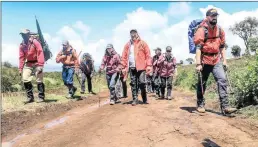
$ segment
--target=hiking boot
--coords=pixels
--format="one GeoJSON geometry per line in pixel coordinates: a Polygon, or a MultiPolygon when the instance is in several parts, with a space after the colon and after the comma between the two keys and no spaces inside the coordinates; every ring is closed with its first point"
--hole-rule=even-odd
{"type": "Polygon", "coordinates": [[[95,95],[96,93],[92,91],[90,91],[89,94],[91,94],[95,95]]]}
{"type": "Polygon", "coordinates": [[[142,104],[149,104],[147,100],[142,102],[144,103],[142,104]]]}
{"type": "Polygon", "coordinates": [[[110,105],[114,105],[115,103],[115,101],[114,100],[110,100],[110,105]]]}
{"type": "Polygon", "coordinates": [[[72,94],[69,94],[65,97],[68,99],[72,99],[72,94]]]}
{"type": "Polygon", "coordinates": [[[222,112],[224,114],[230,114],[236,112],[238,110],[236,108],[228,107],[227,107],[223,109],[222,112]]]}
{"type": "Polygon", "coordinates": [[[155,99],[159,99],[161,97],[159,95],[155,95],[155,99]]]}
{"type": "Polygon", "coordinates": [[[77,90],[77,88],[75,87],[73,87],[73,91],[72,96],[73,97],[77,90]]]}
{"type": "Polygon", "coordinates": [[[44,83],[38,83],[37,87],[39,92],[38,95],[38,101],[37,102],[39,103],[44,102],[45,96],[45,87],[44,83]]]}
{"type": "Polygon", "coordinates": [[[132,105],[132,106],[136,106],[138,102],[136,101],[138,100],[133,100],[132,105]]]}
{"type": "Polygon", "coordinates": [[[79,92],[82,94],[85,94],[85,92],[83,91],[79,92]]]}
{"type": "Polygon", "coordinates": [[[168,100],[172,100],[172,97],[170,96],[168,96],[168,100]]]}
{"type": "Polygon", "coordinates": [[[34,99],[30,99],[28,98],[25,102],[24,100],[24,104],[26,104],[34,102],[34,99]]]}
{"type": "Polygon", "coordinates": [[[165,99],[165,96],[163,95],[161,95],[161,99],[165,99]]]}
{"type": "Polygon", "coordinates": [[[40,98],[37,100],[37,103],[40,103],[46,101],[44,99],[40,98]]]}
{"type": "Polygon", "coordinates": [[[25,84],[24,82],[25,91],[26,89],[27,100],[23,102],[25,103],[23,104],[26,104],[34,102],[33,87],[32,83],[30,82],[26,82],[25,84]]]}
{"type": "Polygon", "coordinates": [[[201,106],[197,107],[197,111],[200,113],[205,113],[205,108],[203,107],[199,107],[201,106]]]}

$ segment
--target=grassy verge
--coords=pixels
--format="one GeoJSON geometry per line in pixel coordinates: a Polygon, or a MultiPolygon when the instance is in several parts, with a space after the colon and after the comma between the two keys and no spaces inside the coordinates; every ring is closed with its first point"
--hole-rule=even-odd
{"type": "MultiPolygon", "coordinates": [[[[238,58],[236,59],[232,59],[228,60],[229,68],[228,72],[229,78],[232,88],[234,95],[230,94],[229,95],[230,104],[240,109],[239,113],[248,117],[254,118],[258,120],[257,114],[258,94],[258,55],[254,55],[254,56],[238,58]]],[[[191,91],[195,93],[196,89],[197,77],[195,70],[195,65],[188,65],[186,66],[180,66],[178,69],[178,76],[175,82],[175,86],[179,88],[191,91]]],[[[210,101],[219,100],[217,92],[217,85],[211,73],[207,83],[207,87],[205,95],[206,100],[210,101]]]]}
{"type": "MultiPolygon", "coordinates": [[[[36,109],[37,108],[44,107],[48,105],[59,103],[67,103],[71,100],[66,99],[65,97],[68,93],[68,89],[64,86],[61,80],[61,73],[46,73],[46,78],[45,76],[44,80],[46,87],[46,99],[45,97],[46,102],[42,103],[33,103],[25,105],[23,103],[26,99],[26,95],[22,94],[22,90],[20,91],[21,93],[16,96],[8,96],[2,97],[2,112],[5,113],[16,111],[21,111],[25,110],[28,111],[32,111],[36,109]]],[[[97,76],[93,77],[92,83],[93,85],[93,92],[98,93],[107,89],[106,81],[103,74],[102,76],[97,76]]],[[[74,75],[74,84],[77,88],[77,90],[74,96],[75,97],[74,101],[78,100],[81,97],[86,97],[91,96],[91,95],[87,93],[82,95],[81,93],[80,95],[80,88],[79,83],[76,77],[74,75]]],[[[34,85],[34,95],[36,101],[37,99],[37,87],[35,82],[34,85]]],[[[87,90],[87,81],[85,84],[87,90]]]]}

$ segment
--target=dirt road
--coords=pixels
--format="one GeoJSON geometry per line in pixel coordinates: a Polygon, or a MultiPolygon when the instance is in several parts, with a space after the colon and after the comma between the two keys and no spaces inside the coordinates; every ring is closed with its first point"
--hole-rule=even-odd
{"type": "MultiPolygon", "coordinates": [[[[133,107],[128,103],[132,98],[122,99],[122,103],[112,106],[108,105],[104,105],[98,108],[98,104],[90,107],[86,106],[82,108],[72,110],[63,116],[61,116],[47,126],[46,124],[37,124],[38,130],[29,133],[18,140],[14,141],[12,146],[17,147],[201,147],[205,146],[215,147],[219,146],[224,147],[258,147],[258,126],[252,125],[239,118],[228,118],[217,114],[218,110],[208,106],[211,110],[203,115],[198,114],[194,109],[195,103],[193,95],[187,94],[182,94],[182,92],[174,92],[175,99],[171,101],[163,100],[156,100],[149,94],[149,105],[138,105],[133,107]]],[[[102,101],[102,104],[107,103],[102,101]]]]}

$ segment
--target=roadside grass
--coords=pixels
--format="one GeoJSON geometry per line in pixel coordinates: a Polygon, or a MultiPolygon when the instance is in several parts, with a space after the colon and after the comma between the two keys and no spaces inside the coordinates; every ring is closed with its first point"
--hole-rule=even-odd
{"type": "MultiPolygon", "coordinates": [[[[24,105],[24,101],[26,100],[26,97],[23,90],[23,92],[18,92],[18,94],[14,96],[3,96],[2,99],[2,113],[6,113],[14,111],[24,111],[22,110],[29,111],[33,111],[37,109],[35,108],[45,107],[43,106],[59,103],[67,103],[70,101],[74,101],[78,100],[82,97],[83,98],[90,96],[92,96],[92,94],[87,93],[87,92],[84,94],[80,94],[80,88],[81,88],[78,81],[76,77],[74,77],[74,84],[77,88],[74,99],[70,100],[67,99],[66,96],[68,93],[68,89],[62,84],[64,83],[57,84],[58,82],[59,81],[53,78],[47,77],[43,79],[46,81],[50,82],[44,85],[46,85],[46,91],[45,96],[46,94],[45,102],[41,103],[36,102],[24,105]]],[[[101,92],[107,89],[106,79],[105,81],[104,75],[100,75],[102,76],[97,76],[93,77],[92,82],[93,90],[96,94],[97,93],[101,92]]],[[[35,87],[33,89],[35,101],[37,101],[37,86],[34,82],[33,86],[35,87]]],[[[87,80],[85,83],[86,91],[87,91],[88,87],[87,86],[87,80]]]]}

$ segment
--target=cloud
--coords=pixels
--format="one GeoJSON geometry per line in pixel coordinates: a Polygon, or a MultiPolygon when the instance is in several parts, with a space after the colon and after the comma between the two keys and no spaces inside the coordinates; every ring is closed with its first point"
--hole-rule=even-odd
{"type": "Polygon", "coordinates": [[[177,3],[173,2],[169,4],[169,6],[167,14],[170,16],[176,17],[180,17],[188,15],[191,11],[191,7],[189,2],[179,2],[177,3]]]}
{"type": "Polygon", "coordinates": [[[18,67],[19,61],[18,62],[19,56],[19,44],[7,44],[3,43],[2,46],[2,62],[8,61],[9,62],[13,65],[18,67]]]}
{"type": "MultiPolygon", "coordinates": [[[[153,10],[148,10],[141,7],[124,15],[127,17],[120,23],[114,26],[112,30],[111,37],[107,38],[103,38],[99,35],[99,39],[91,41],[85,41],[91,32],[90,26],[87,25],[80,21],[62,27],[54,34],[52,34],[45,32],[44,36],[51,49],[53,55],[53,59],[48,61],[48,63],[45,67],[51,70],[55,69],[57,70],[61,70],[61,64],[55,64],[55,58],[61,47],[61,41],[65,39],[69,40],[71,45],[78,51],[89,52],[93,57],[97,65],[99,65],[104,54],[106,44],[112,43],[117,52],[121,55],[124,45],[130,40],[129,31],[131,29],[137,29],[142,39],[146,41],[150,48],[153,56],[155,51],[151,50],[160,46],[164,52],[165,47],[169,45],[173,48],[173,53],[176,57],[178,62],[194,56],[193,54],[189,54],[187,33],[190,22],[195,19],[204,18],[207,10],[215,6],[209,5],[204,8],[198,8],[202,15],[197,18],[190,15],[191,10],[190,3],[170,3],[168,11],[163,14],[153,10]],[[184,16],[179,22],[172,24],[168,22],[169,17],[179,15],[184,16]]],[[[225,31],[227,44],[231,47],[234,45],[239,45],[243,51],[245,47],[242,39],[234,35],[229,31],[229,27],[235,23],[240,21],[249,16],[258,17],[258,9],[251,11],[241,11],[231,14],[220,8],[216,8],[219,12],[218,23],[225,31]]],[[[3,60],[8,60],[12,63],[18,63],[18,47],[17,45],[9,44],[3,44],[3,60]],[[17,52],[14,56],[10,56],[13,52],[17,52]]],[[[231,57],[230,49],[228,49],[228,56],[231,57]]]]}

